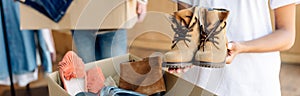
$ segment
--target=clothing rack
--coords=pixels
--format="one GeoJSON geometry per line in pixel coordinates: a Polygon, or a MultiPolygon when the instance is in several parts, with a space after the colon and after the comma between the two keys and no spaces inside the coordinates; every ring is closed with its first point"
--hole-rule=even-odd
{"type": "Polygon", "coordinates": [[[16,96],[15,91],[13,80],[13,78],[12,73],[13,75],[12,69],[10,56],[9,51],[10,53],[8,46],[9,45],[8,42],[7,35],[7,31],[5,21],[4,9],[3,5],[3,1],[1,0],[0,5],[1,12],[2,26],[4,35],[5,47],[7,59],[8,68],[10,81],[11,85],[10,83],[11,96],[16,96]]]}

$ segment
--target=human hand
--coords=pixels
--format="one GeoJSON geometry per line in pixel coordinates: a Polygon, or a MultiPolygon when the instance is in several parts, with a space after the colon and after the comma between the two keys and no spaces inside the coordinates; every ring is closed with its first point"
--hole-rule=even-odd
{"type": "Polygon", "coordinates": [[[145,3],[137,2],[137,10],[138,18],[138,22],[142,22],[144,19],[146,15],[147,9],[147,4],[145,3]]]}
{"type": "Polygon", "coordinates": [[[228,52],[226,59],[226,64],[229,64],[234,60],[235,56],[241,52],[241,46],[239,42],[236,42],[232,41],[228,43],[228,50],[227,48],[228,52]]]}

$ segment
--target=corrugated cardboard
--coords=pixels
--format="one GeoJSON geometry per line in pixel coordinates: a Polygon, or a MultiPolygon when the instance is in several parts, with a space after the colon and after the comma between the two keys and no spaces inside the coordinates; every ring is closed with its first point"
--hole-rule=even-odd
{"type": "Polygon", "coordinates": [[[20,15],[21,25],[21,29],[40,29],[44,28],[55,29],[120,29],[129,28],[133,26],[137,20],[136,7],[137,0],[73,0],[64,17],[57,23],[54,22],[48,18],[32,8],[23,4],[20,4],[20,9],[21,17],[20,15]]]}
{"type": "MultiPolygon", "coordinates": [[[[206,96],[217,96],[212,93],[211,93],[180,78],[178,78],[178,75],[173,74],[166,72],[165,73],[165,80],[167,91],[165,95],[168,96],[201,96],[199,95],[206,96]]],[[[128,55],[114,57],[90,63],[85,65],[85,69],[87,70],[97,66],[101,67],[103,73],[105,77],[119,75],[119,64],[122,62],[126,62],[130,60],[140,60],[140,58],[127,54],[128,55]]],[[[51,96],[69,96],[69,94],[60,86],[62,85],[59,77],[59,73],[57,71],[52,73],[47,77],[48,82],[49,94],[51,96]]]]}
{"type": "Polygon", "coordinates": [[[157,12],[168,13],[172,13],[178,11],[177,7],[177,3],[175,2],[173,1],[175,0],[150,0],[148,1],[147,10],[149,12],[157,12]]]}

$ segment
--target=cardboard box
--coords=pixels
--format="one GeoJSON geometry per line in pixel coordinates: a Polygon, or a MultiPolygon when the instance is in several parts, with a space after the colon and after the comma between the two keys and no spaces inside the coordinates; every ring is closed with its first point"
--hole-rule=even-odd
{"type": "MultiPolygon", "coordinates": [[[[166,72],[164,72],[164,77],[166,85],[167,91],[165,95],[168,96],[216,96],[216,95],[205,90],[195,85],[180,78],[177,77],[180,75],[173,74],[166,72]]],[[[127,54],[128,55],[114,57],[90,63],[85,65],[85,69],[87,70],[97,66],[101,67],[103,73],[105,77],[118,75],[120,69],[119,66],[121,62],[126,62],[130,60],[141,60],[141,59],[135,56],[127,54]]],[[[69,95],[62,87],[61,88],[62,84],[60,80],[59,74],[57,71],[48,75],[47,79],[48,83],[49,95],[52,96],[69,96],[69,95]]]]}
{"type": "Polygon", "coordinates": [[[55,29],[111,29],[124,29],[132,27],[135,23],[137,21],[136,6],[137,1],[135,0],[73,0],[64,17],[57,23],[54,22],[47,17],[30,7],[23,4],[20,4],[20,11],[21,29],[40,29],[44,28],[55,29]]]}
{"type": "Polygon", "coordinates": [[[178,11],[177,6],[177,2],[174,2],[174,0],[150,0],[148,1],[147,10],[149,12],[157,12],[168,13],[172,13],[178,11]]]}

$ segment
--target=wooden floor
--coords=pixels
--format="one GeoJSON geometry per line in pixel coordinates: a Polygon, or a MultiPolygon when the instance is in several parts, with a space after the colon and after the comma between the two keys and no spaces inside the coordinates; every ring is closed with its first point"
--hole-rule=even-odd
{"type": "MultiPolygon", "coordinates": [[[[130,44],[129,48],[129,52],[136,55],[140,57],[145,57],[150,55],[154,52],[159,52],[164,53],[169,49],[171,45],[168,43],[172,41],[165,36],[164,36],[158,33],[146,33],[135,39],[135,41],[130,44]]],[[[282,93],[282,96],[300,96],[300,64],[282,64],[280,76],[282,93]]],[[[43,71],[39,71],[39,80],[35,81],[30,84],[31,92],[32,96],[48,96],[47,85],[47,83],[42,72],[43,71]]],[[[7,86],[1,86],[0,84],[0,96],[10,96],[9,91],[10,93],[9,87],[7,86]]],[[[17,96],[27,96],[25,87],[20,87],[16,86],[17,92],[17,96]]],[[[53,71],[57,70],[57,62],[53,64],[53,71]]],[[[60,61],[63,54],[58,54],[57,59],[58,57],[58,61],[60,61]]]]}

